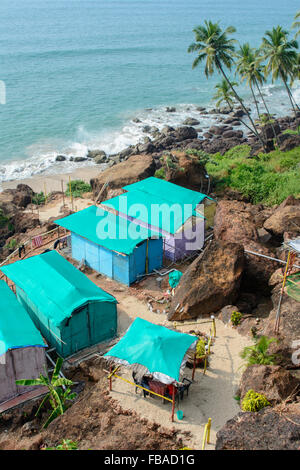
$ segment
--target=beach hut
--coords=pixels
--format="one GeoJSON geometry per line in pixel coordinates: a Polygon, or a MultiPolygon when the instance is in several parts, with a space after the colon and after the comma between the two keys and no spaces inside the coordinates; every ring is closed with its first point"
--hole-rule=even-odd
{"type": "MultiPolygon", "coordinates": [[[[187,353],[195,350],[198,339],[196,336],[186,334],[152,323],[140,318],[136,318],[130,326],[125,334],[115,346],[104,355],[105,359],[113,363],[127,366],[133,368],[133,375],[135,382],[131,385],[136,385],[140,384],[147,393],[153,393],[160,396],[165,399],[172,402],[172,421],[174,417],[175,395],[179,392],[183,392],[185,388],[188,388],[191,382],[183,377],[184,369],[188,358],[187,353]],[[186,385],[183,380],[187,380],[186,385]],[[170,388],[173,390],[170,394],[170,388]]],[[[115,370],[110,375],[110,390],[111,388],[111,378],[116,377],[122,380],[121,376],[117,375],[115,370]]]]}
{"type": "Polygon", "coordinates": [[[129,285],[143,277],[146,273],[150,273],[155,269],[161,268],[163,259],[163,244],[161,235],[146,228],[138,226],[123,218],[95,206],[92,206],[55,222],[71,232],[72,258],[84,263],[96,271],[124,284],[129,285]]]}
{"type": "Polygon", "coordinates": [[[106,201],[102,202],[102,206],[106,209],[115,211],[115,213],[133,222],[158,232],[163,236],[164,240],[163,246],[165,256],[172,260],[180,259],[190,254],[199,250],[203,247],[205,234],[205,219],[202,206],[203,201],[208,198],[205,194],[190,190],[177,185],[154,177],[151,177],[122,188],[128,192],[106,201]]]}
{"type": "Polygon", "coordinates": [[[35,326],[27,313],[17,300],[14,294],[4,281],[0,281],[0,404],[32,389],[16,385],[16,380],[23,379],[33,379],[38,378],[41,373],[44,373],[44,367],[46,363],[45,354],[45,349],[46,345],[40,333],[35,326]]]}
{"type": "Polygon", "coordinates": [[[55,348],[58,354],[65,358],[85,348],[113,338],[117,331],[117,302],[115,298],[98,287],[82,273],[55,251],[49,252],[29,258],[1,268],[2,272],[14,282],[16,286],[17,298],[28,313],[36,326],[50,345],[55,348]]]}

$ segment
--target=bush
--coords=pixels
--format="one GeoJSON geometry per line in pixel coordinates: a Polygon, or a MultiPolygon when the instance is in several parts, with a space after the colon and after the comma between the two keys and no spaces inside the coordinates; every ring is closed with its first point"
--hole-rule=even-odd
{"type": "Polygon", "coordinates": [[[12,239],[12,241],[11,239],[7,245],[8,250],[11,252],[12,252],[16,249],[17,245],[17,241],[14,239],[12,239]]]}
{"type": "Polygon", "coordinates": [[[68,188],[65,194],[67,195],[65,196],[70,196],[70,184],[71,186],[71,190],[73,198],[80,197],[85,193],[93,191],[91,185],[87,183],[82,180],[73,180],[69,185],[68,183],[68,188]]]}
{"type": "Polygon", "coordinates": [[[257,393],[254,390],[250,389],[246,394],[243,400],[242,401],[241,407],[243,411],[257,412],[267,406],[271,406],[267,399],[263,394],[257,393]]]}
{"type": "Polygon", "coordinates": [[[41,205],[45,204],[46,198],[44,193],[43,192],[39,192],[41,193],[34,194],[32,198],[32,203],[36,205],[41,205]]]}
{"type": "Polygon", "coordinates": [[[240,324],[242,319],[242,313],[235,311],[233,311],[231,315],[231,321],[232,325],[236,326],[240,324]]]}
{"type": "Polygon", "coordinates": [[[213,182],[218,190],[228,187],[238,190],[253,203],[257,204],[262,203],[268,205],[279,204],[290,195],[299,197],[300,191],[300,180],[299,176],[300,158],[300,147],[294,149],[287,152],[276,150],[267,154],[261,154],[254,158],[249,158],[250,154],[250,148],[246,145],[240,145],[230,150],[223,155],[217,154],[212,155],[206,166],[207,171],[213,178],[213,182]]]}
{"type": "Polygon", "coordinates": [[[4,214],[2,209],[0,209],[0,228],[4,228],[7,224],[9,220],[4,214]]]}
{"type": "Polygon", "coordinates": [[[274,338],[269,338],[265,336],[261,336],[260,338],[255,338],[255,343],[253,346],[245,347],[241,353],[240,356],[247,361],[246,364],[248,366],[256,364],[268,365],[272,365],[276,364],[277,360],[277,356],[274,354],[269,354],[268,351],[270,344],[278,340],[274,338]]]}
{"type": "Polygon", "coordinates": [[[198,343],[197,341],[196,352],[196,357],[199,358],[205,355],[206,353],[206,348],[205,350],[206,343],[203,339],[199,339],[198,343]]]}
{"type": "Polygon", "coordinates": [[[165,168],[161,167],[163,168],[161,168],[157,170],[156,171],[154,176],[161,179],[165,179],[166,175],[165,168]]]}

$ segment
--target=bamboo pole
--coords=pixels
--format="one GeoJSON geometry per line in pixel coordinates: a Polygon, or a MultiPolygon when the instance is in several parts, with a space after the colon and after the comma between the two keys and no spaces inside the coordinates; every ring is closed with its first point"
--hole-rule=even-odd
{"type": "Polygon", "coordinates": [[[280,316],[281,306],[283,295],[287,277],[288,272],[289,268],[290,259],[291,255],[291,252],[289,251],[284,275],[282,284],[280,296],[278,306],[276,315],[276,319],[274,331],[277,335],[279,332],[280,320],[280,316]]]}
{"type": "Polygon", "coordinates": [[[63,198],[63,206],[65,206],[65,201],[64,186],[64,182],[65,181],[61,180],[61,186],[63,198]]]}

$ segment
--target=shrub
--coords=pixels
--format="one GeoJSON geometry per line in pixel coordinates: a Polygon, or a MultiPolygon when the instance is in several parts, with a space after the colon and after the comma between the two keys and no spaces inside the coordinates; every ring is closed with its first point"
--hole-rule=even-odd
{"type": "Polygon", "coordinates": [[[242,313],[241,313],[237,311],[233,311],[231,315],[231,321],[232,325],[236,326],[240,324],[242,319],[242,313]]]}
{"type": "Polygon", "coordinates": [[[45,204],[46,198],[44,193],[43,192],[39,192],[41,193],[34,194],[32,198],[32,203],[36,205],[41,205],[45,204]]]}
{"type": "Polygon", "coordinates": [[[156,171],[154,176],[161,179],[165,179],[166,175],[165,168],[161,167],[163,168],[161,168],[157,170],[156,171]]]}
{"type": "Polygon", "coordinates": [[[68,188],[65,194],[67,195],[65,196],[70,196],[70,186],[71,184],[71,188],[72,196],[76,198],[76,197],[80,197],[85,193],[93,191],[91,185],[87,183],[82,180],[73,180],[69,185],[68,183],[68,188]]]}
{"type": "Polygon", "coordinates": [[[9,220],[4,214],[2,209],[0,209],[0,228],[4,228],[7,224],[9,220]]]}
{"type": "Polygon", "coordinates": [[[61,443],[55,447],[48,447],[43,450],[78,450],[78,446],[77,442],[73,441],[69,439],[63,439],[61,443]]]}
{"type": "Polygon", "coordinates": [[[254,390],[250,389],[246,394],[243,400],[242,401],[241,407],[243,411],[257,412],[267,406],[271,406],[269,402],[265,396],[263,394],[257,393],[254,390]]]}
{"type": "Polygon", "coordinates": [[[11,239],[7,245],[7,247],[9,250],[9,251],[13,252],[16,248],[17,247],[17,243],[16,239],[11,239]]]}
{"type": "Polygon", "coordinates": [[[246,365],[248,366],[256,364],[270,365],[274,365],[276,363],[277,357],[275,354],[269,354],[268,351],[270,344],[278,340],[274,338],[269,338],[265,336],[261,336],[260,338],[255,338],[255,343],[253,346],[245,347],[239,356],[246,360],[246,365]]]}
{"type": "Polygon", "coordinates": [[[206,353],[206,348],[205,350],[206,343],[203,339],[199,339],[198,343],[197,341],[196,352],[196,357],[199,358],[205,355],[206,353]]]}

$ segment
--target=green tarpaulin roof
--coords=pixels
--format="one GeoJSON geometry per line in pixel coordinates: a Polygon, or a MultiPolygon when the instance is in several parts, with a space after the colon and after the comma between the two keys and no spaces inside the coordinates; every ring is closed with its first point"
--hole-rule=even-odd
{"type": "Polygon", "coordinates": [[[167,375],[177,381],[180,379],[180,368],[185,355],[187,351],[196,340],[195,336],[173,331],[165,327],[154,324],[140,318],[136,318],[129,328],[127,332],[123,337],[104,357],[111,358],[117,358],[127,362],[129,364],[139,364],[144,366],[148,369],[150,373],[159,373],[167,375]]]}
{"type": "Polygon", "coordinates": [[[16,297],[4,281],[0,281],[0,356],[10,349],[13,349],[32,346],[40,347],[44,347],[46,346],[40,333],[25,310],[18,301],[16,297]]]}
{"type": "Polygon", "coordinates": [[[31,300],[39,309],[45,315],[50,318],[54,325],[58,326],[71,316],[74,310],[90,301],[109,302],[117,302],[115,298],[97,286],[86,276],[82,273],[55,251],[51,251],[46,253],[23,260],[1,268],[1,271],[26,293],[31,300]]]}
{"type": "Polygon", "coordinates": [[[147,193],[141,190],[137,190],[133,189],[128,192],[116,197],[103,202],[101,203],[105,206],[110,207],[120,212],[151,226],[172,234],[176,233],[189,218],[193,216],[202,216],[194,210],[196,206],[190,202],[184,204],[179,200],[176,202],[171,202],[168,200],[163,198],[159,193],[155,195],[147,193]]]}
{"type": "Polygon", "coordinates": [[[139,243],[151,237],[156,237],[160,236],[158,233],[134,224],[126,219],[119,217],[96,206],[92,206],[62,219],[56,220],[55,223],[89,240],[110,250],[116,251],[127,255],[131,254],[139,243]]]}
{"type": "Polygon", "coordinates": [[[157,196],[172,203],[188,204],[192,204],[194,209],[198,204],[200,204],[205,198],[212,199],[206,195],[196,191],[191,190],[167,181],[154,177],[150,177],[143,180],[123,187],[123,189],[127,191],[138,190],[152,195],[157,196]]]}

